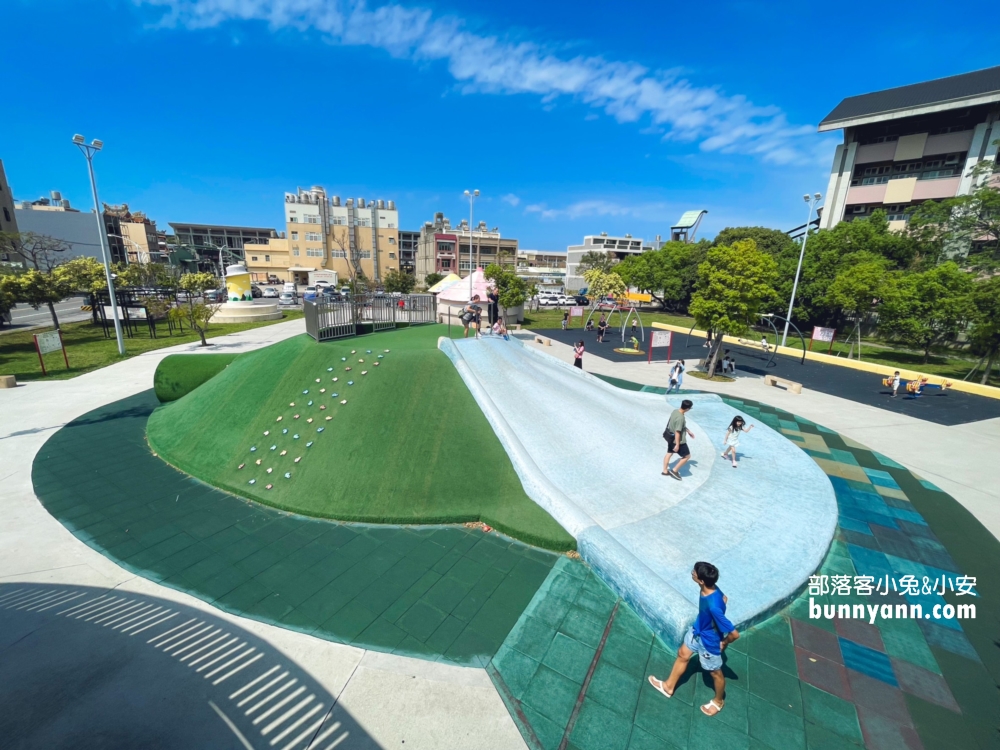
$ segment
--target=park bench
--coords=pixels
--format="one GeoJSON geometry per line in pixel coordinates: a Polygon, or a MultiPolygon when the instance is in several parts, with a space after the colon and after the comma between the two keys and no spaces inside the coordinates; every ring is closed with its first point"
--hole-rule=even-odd
{"type": "Polygon", "coordinates": [[[772,375],[764,375],[764,381],[765,385],[772,386],[780,386],[784,388],[788,391],[797,394],[801,394],[802,389],[802,385],[799,383],[772,375]]]}
{"type": "Polygon", "coordinates": [[[551,346],[551,340],[547,338],[540,336],[535,335],[535,342],[540,344],[544,344],[546,346],[551,346]]]}

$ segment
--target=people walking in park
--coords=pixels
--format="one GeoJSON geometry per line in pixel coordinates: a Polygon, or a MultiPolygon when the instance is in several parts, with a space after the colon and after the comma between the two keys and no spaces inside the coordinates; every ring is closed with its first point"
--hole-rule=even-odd
{"type": "Polygon", "coordinates": [[[694,435],[686,426],[686,414],[693,406],[693,402],[688,399],[683,400],[679,409],[675,409],[670,416],[668,423],[663,435],[668,445],[668,451],[663,460],[663,475],[668,475],[678,480],[682,479],[679,473],[680,469],[690,460],[690,451],[686,441],[688,437],[695,439],[694,435]],[[680,460],[670,469],[670,462],[673,455],[678,456],[680,460]]]}
{"type": "Polygon", "coordinates": [[[490,327],[491,327],[497,322],[499,315],[498,311],[499,299],[498,291],[494,288],[490,288],[487,292],[488,312],[488,319],[490,327]]]}
{"type": "Polygon", "coordinates": [[[892,397],[895,398],[901,382],[900,372],[895,370],[892,380],[892,397]]]}
{"type": "Polygon", "coordinates": [[[562,330],[567,330],[568,326],[569,313],[564,311],[562,320],[561,325],[562,330]]]}
{"type": "Polygon", "coordinates": [[[599,320],[598,325],[598,335],[597,339],[598,343],[604,343],[604,337],[606,333],[607,329],[607,322],[604,315],[602,314],[599,320]]]}
{"type": "Polygon", "coordinates": [[[461,318],[464,330],[464,338],[468,338],[470,324],[474,326],[476,339],[479,335],[479,323],[481,316],[482,308],[477,304],[480,300],[479,295],[474,295],[470,304],[465,306],[462,313],[461,318]]]}
{"type": "Polygon", "coordinates": [[[631,335],[635,336],[637,323],[635,319],[633,319],[631,323],[631,335]]]}
{"type": "Polygon", "coordinates": [[[771,348],[766,336],[767,335],[762,335],[760,345],[762,349],[765,354],[770,353],[771,348]]]}
{"type": "Polygon", "coordinates": [[[579,340],[574,347],[574,366],[582,370],[583,369],[582,360],[585,349],[584,340],[579,340]]]}
{"type": "Polygon", "coordinates": [[[726,616],[727,598],[717,586],[720,571],[711,563],[699,561],[695,563],[691,576],[700,589],[698,615],[692,627],[685,635],[670,673],[666,680],[661,680],[652,675],[648,676],[649,684],[666,698],[672,698],[678,682],[685,672],[691,658],[697,653],[701,668],[710,674],[714,684],[715,694],[712,700],[699,708],[707,716],[714,716],[723,709],[725,702],[725,678],[722,671],[722,652],[741,636],[726,616]]]}
{"type": "Polygon", "coordinates": [[[685,369],[685,365],[684,360],[678,360],[673,366],[670,371],[668,388],[666,393],[669,394],[674,390],[679,390],[681,386],[685,369]]]}
{"type": "Polygon", "coordinates": [[[713,335],[711,330],[706,331],[706,340],[704,344],[704,348],[711,348],[713,335]]]}
{"type": "Polygon", "coordinates": [[[740,437],[742,433],[747,433],[753,428],[753,424],[746,426],[745,419],[741,416],[737,415],[732,421],[727,430],[724,440],[725,449],[721,456],[724,459],[731,455],[732,467],[737,469],[737,455],[736,450],[739,445],[740,437]]]}

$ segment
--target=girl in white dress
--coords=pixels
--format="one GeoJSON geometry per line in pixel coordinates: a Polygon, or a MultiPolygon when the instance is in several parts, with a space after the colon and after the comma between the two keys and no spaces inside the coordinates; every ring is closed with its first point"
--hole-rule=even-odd
{"type": "Polygon", "coordinates": [[[735,416],[727,430],[724,442],[725,448],[721,458],[731,457],[732,465],[733,468],[738,468],[736,456],[741,433],[748,432],[753,428],[753,424],[746,426],[743,416],[735,416]]]}

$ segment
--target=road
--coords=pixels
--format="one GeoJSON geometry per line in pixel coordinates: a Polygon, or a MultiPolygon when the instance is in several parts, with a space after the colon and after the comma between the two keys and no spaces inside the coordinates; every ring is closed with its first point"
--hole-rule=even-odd
{"type": "MultiPolygon", "coordinates": [[[[51,325],[51,314],[46,306],[42,306],[37,310],[25,304],[19,304],[11,311],[12,323],[10,327],[5,326],[2,330],[22,330],[34,327],[51,325]]],[[[91,313],[80,309],[85,302],[85,297],[72,297],[64,300],[55,305],[56,312],[61,324],[86,320],[91,317],[91,313]]]]}

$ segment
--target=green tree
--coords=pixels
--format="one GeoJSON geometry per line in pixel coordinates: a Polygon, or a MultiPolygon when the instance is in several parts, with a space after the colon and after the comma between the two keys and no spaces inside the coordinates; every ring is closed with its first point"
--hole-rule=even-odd
{"type": "Polygon", "coordinates": [[[23,259],[26,267],[43,272],[51,271],[60,261],[62,254],[69,250],[71,246],[68,242],[45,235],[41,235],[33,232],[14,233],[8,232],[0,232],[0,248],[19,256],[23,259]]]}
{"type": "Polygon", "coordinates": [[[92,293],[107,288],[105,269],[103,265],[93,257],[81,256],[62,263],[55,268],[53,273],[75,291],[92,293]]]}
{"type": "Polygon", "coordinates": [[[784,231],[757,226],[755,227],[728,227],[720,231],[712,242],[713,246],[725,245],[730,246],[737,241],[751,239],[755,242],[758,249],[776,258],[786,253],[797,253],[800,245],[784,231]]]}
{"type": "Polygon", "coordinates": [[[409,294],[413,291],[416,280],[411,274],[396,270],[390,270],[385,276],[383,280],[383,285],[386,292],[390,293],[409,294]]]}
{"type": "Polygon", "coordinates": [[[736,241],[732,246],[717,246],[708,251],[705,261],[699,266],[697,285],[689,309],[698,326],[715,334],[706,369],[710,378],[714,376],[723,335],[742,336],[747,334],[764,309],[776,300],[777,295],[773,285],[777,278],[777,263],[773,257],[757,248],[753,239],[736,241]]]}
{"type": "Polygon", "coordinates": [[[205,334],[208,329],[209,322],[220,306],[206,304],[202,301],[196,301],[207,291],[217,287],[218,281],[213,274],[205,272],[188,273],[181,276],[178,284],[179,288],[187,292],[187,301],[169,310],[169,315],[175,320],[182,323],[186,323],[199,334],[202,346],[208,346],[205,334]]]}
{"type": "Polygon", "coordinates": [[[698,268],[712,244],[705,239],[696,243],[687,243],[676,241],[667,242],[659,249],[628,257],[614,267],[614,272],[620,275],[628,285],[649,293],[668,309],[687,309],[697,278],[698,268]]]}
{"type": "Polygon", "coordinates": [[[145,263],[115,264],[113,271],[116,275],[115,284],[117,288],[127,287],[132,288],[158,288],[175,289],[179,283],[173,268],[160,263],[145,263]]]}
{"type": "Polygon", "coordinates": [[[1000,352],[1000,275],[976,281],[972,290],[971,301],[973,312],[973,325],[969,333],[969,338],[974,352],[981,355],[987,363],[980,383],[987,384],[990,374],[1000,352]]]}
{"type": "Polygon", "coordinates": [[[879,309],[879,330],[882,334],[919,349],[923,352],[923,362],[927,364],[932,347],[952,341],[975,313],[972,298],[973,280],[969,274],[961,270],[955,262],[947,262],[926,271],[899,274],[891,278],[891,282],[886,284],[882,303],[879,309]]]}
{"type": "Polygon", "coordinates": [[[498,264],[489,264],[484,271],[485,278],[492,282],[497,292],[500,304],[505,310],[523,305],[528,296],[528,283],[520,279],[512,269],[498,264]]]}
{"type": "Polygon", "coordinates": [[[622,277],[615,273],[603,271],[595,268],[585,271],[583,275],[588,285],[588,293],[593,298],[597,298],[609,296],[618,299],[624,296],[627,292],[627,287],[622,277]]]}
{"type": "Polygon", "coordinates": [[[853,264],[840,272],[829,286],[826,303],[828,307],[841,309],[851,318],[855,320],[855,328],[858,332],[858,359],[861,359],[861,347],[860,326],[882,295],[888,276],[888,261],[881,256],[866,252],[854,253],[853,264]]]}
{"type": "Polygon", "coordinates": [[[445,274],[435,273],[428,273],[425,278],[425,285],[429,288],[433,286],[438,283],[445,278],[445,274]]]}
{"type": "Polygon", "coordinates": [[[2,326],[6,316],[11,310],[16,303],[18,298],[18,288],[17,275],[11,267],[0,266],[0,326],[2,326]]]}
{"type": "Polygon", "coordinates": [[[56,330],[60,330],[60,326],[54,305],[69,295],[72,291],[69,285],[51,273],[44,273],[35,269],[31,269],[15,278],[15,285],[11,285],[16,301],[28,304],[37,310],[43,305],[47,306],[51,316],[53,325],[56,330]]]}
{"type": "Polygon", "coordinates": [[[589,251],[582,255],[577,268],[577,275],[585,276],[587,270],[599,270],[605,273],[610,272],[617,262],[616,257],[612,252],[594,251],[589,251]]]}

